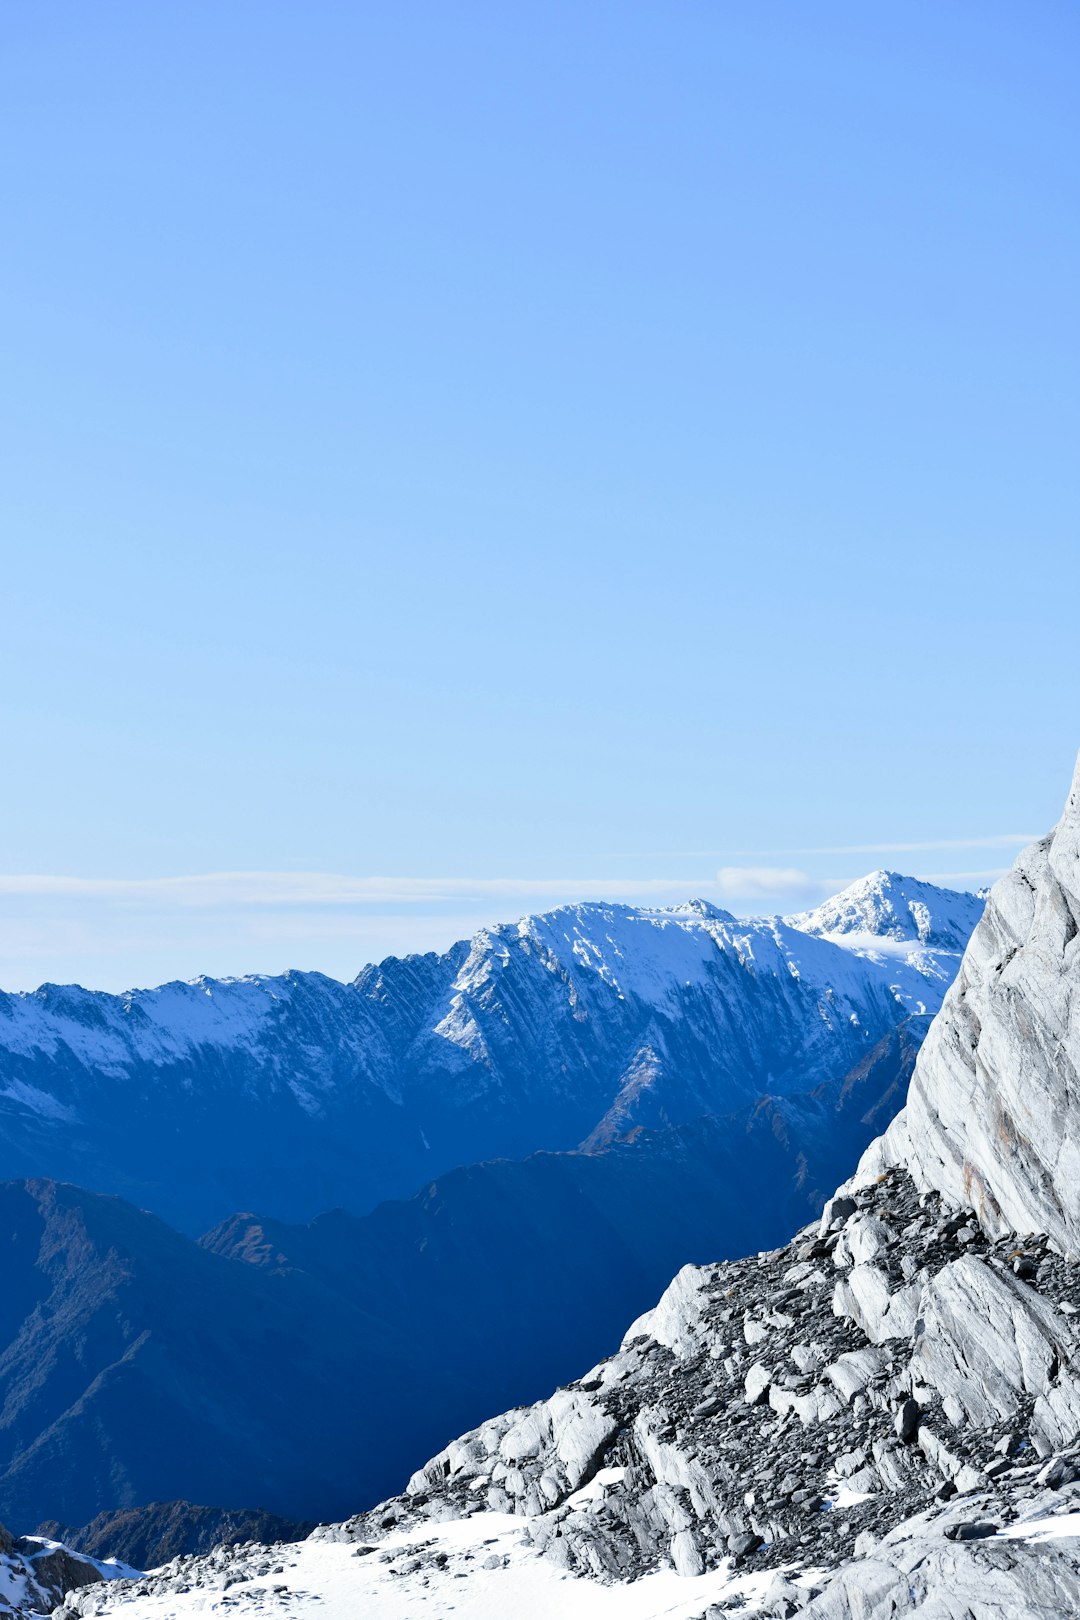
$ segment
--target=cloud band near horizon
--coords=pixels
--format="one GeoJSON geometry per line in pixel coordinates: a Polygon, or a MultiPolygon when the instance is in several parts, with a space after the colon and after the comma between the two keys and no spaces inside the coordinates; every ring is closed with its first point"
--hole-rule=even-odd
{"type": "MultiPolygon", "coordinates": [[[[639,898],[678,895],[730,900],[749,900],[778,895],[831,895],[865,874],[857,873],[844,877],[816,877],[794,866],[729,866],[695,877],[588,878],[584,877],[399,877],[306,872],[226,872],[139,878],[91,878],[50,874],[0,874],[0,896],[12,899],[124,902],[189,908],[410,905],[452,902],[512,899],[558,902],[572,896],[584,900],[632,901],[639,898]]],[[[947,886],[993,881],[1006,867],[921,875],[924,880],[947,886]]]]}

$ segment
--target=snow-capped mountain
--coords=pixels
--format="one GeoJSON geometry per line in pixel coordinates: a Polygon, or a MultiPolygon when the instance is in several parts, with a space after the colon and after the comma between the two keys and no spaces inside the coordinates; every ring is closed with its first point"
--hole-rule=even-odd
{"type": "Polygon", "coordinates": [[[1073,1157],[1080,1134],[1080,1029],[1075,1014],[1080,973],[1080,768],[1061,824],[997,886],[917,1063],[909,1105],[813,1222],[781,1249],[718,1265],[683,1268],[654,1308],[630,1325],[619,1351],[546,1400],[490,1418],[431,1458],[396,1499],[289,1548],[247,1548],[173,1565],[140,1582],[72,1595],[69,1616],[117,1613],[136,1620],[203,1613],[227,1587],[253,1605],[340,1620],[362,1611],[397,1620],[452,1610],[462,1620],[580,1614],[647,1620],[715,1620],[731,1610],[807,1620],[1057,1620],[1080,1612],[1080,1265],[1075,1256],[1080,1213],[1073,1157]],[[270,1584],[271,1558],[287,1579],[270,1584]]]}
{"type": "MultiPolygon", "coordinates": [[[[57,989],[7,999],[0,1019],[5,1169],[49,1171],[49,1178],[0,1184],[0,1214],[12,1273],[0,1319],[0,1518],[71,1525],[157,1499],[264,1508],[294,1519],[338,1514],[383,1494],[437,1445],[499,1404],[531,1400],[613,1346],[626,1319],[644,1309],[679,1265],[760,1248],[811,1214],[901,1103],[928,1018],[960,961],[951,941],[982,907],[973,897],[938,890],[920,939],[816,935],[814,921],[740,920],[699,902],[666,911],[579,905],[481,933],[446,955],[386,961],[346,987],[312,975],[174,986],[118,998],[57,989]],[[209,1210],[227,1217],[197,1245],[113,1198],[56,1183],[61,1176],[122,1192],[195,1230],[209,1210]],[[287,1222],[297,1205],[346,1206],[298,1227],[287,1222]],[[344,1409],[319,1404],[321,1382],[350,1389],[344,1409]],[[422,1192],[368,1208],[387,1183],[409,1192],[422,1192]]],[[[884,909],[906,903],[896,878],[880,873],[863,885],[884,909]]]]}
{"type": "Polygon", "coordinates": [[[871,950],[875,941],[899,942],[903,947],[921,946],[963,952],[980,913],[985,896],[954,893],[902,874],[879,870],[852,884],[815,909],[791,916],[787,921],[804,931],[828,938],[861,936],[871,950]]]}
{"type": "Polygon", "coordinates": [[[936,1012],[983,905],[980,899],[880,872],[816,911],[795,917],[741,920],[700,900],[668,910],[582,903],[485,930],[443,954],[386,959],[347,985],[310,973],[172,984],[118,996],[48,985],[33,993],[0,996],[0,1177],[51,1176],[124,1196],[195,1233],[241,1207],[296,1221],[337,1205],[359,1213],[461,1163],[611,1142],[638,1126],[667,1127],[746,1106],[759,1096],[803,1091],[848,1072],[907,1017],[936,1012]]]}

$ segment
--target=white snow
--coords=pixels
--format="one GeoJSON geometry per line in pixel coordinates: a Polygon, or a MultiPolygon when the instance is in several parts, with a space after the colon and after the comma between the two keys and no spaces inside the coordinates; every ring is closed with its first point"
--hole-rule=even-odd
{"type": "MultiPolygon", "coordinates": [[[[43,1599],[43,1589],[34,1578],[34,1562],[39,1556],[61,1548],[60,1543],[37,1536],[26,1536],[23,1540],[24,1545],[29,1544],[33,1549],[0,1556],[0,1600],[14,1610],[29,1613],[38,1613],[43,1599]]],[[[103,1581],[138,1578],[140,1572],[114,1559],[103,1561],[85,1558],[85,1562],[94,1566],[103,1581]]]]}
{"type": "Polygon", "coordinates": [[[998,1537],[1005,1539],[1021,1539],[1039,1542],[1076,1537],[1080,1537],[1080,1512],[1074,1511],[1016,1523],[998,1531],[998,1537]]]}
{"type": "Polygon", "coordinates": [[[658,1007],[685,987],[707,983],[723,964],[757,975],[786,979],[822,1003],[822,1017],[858,1021],[874,988],[885,990],[913,1012],[936,1006],[955,974],[964,945],[983,902],[904,879],[903,884],[935,899],[943,941],[939,942],[928,920],[928,900],[918,900],[919,917],[909,916],[906,931],[894,923],[894,892],[867,878],[813,913],[743,920],[700,902],[676,908],[633,907],[611,903],[570,905],[478,933],[454,984],[455,995],[438,1032],[464,1046],[477,1035],[461,999],[482,995],[511,963],[510,945],[531,949],[548,970],[563,973],[575,993],[598,981],[624,996],[633,995],[658,1007]],[[868,976],[867,962],[882,970],[868,976]]]}
{"type": "Polygon", "coordinates": [[[837,1490],[835,1495],[828,1498],[828,1507],[834,1511],[842,1511],[858,1505],[872,1497],[876,1493],[869,1491],[862,1491],[856,1490],[846,1485],[842,1485],[837,1490]]]}
{"type": "Polygon", "coordinates": [[[610,1585],[564,1573],[526,1543],[526,1520],[512,1515],[488,1514],[390,1534],[371,1551],[358,1557],[353,1544],[309,1540],[280,1550],[283,1573],[230,1585],[227,1595],[220,1587],[192,1587],[188,1592],[138,1597],[113,1590],[108,1609],[130,1620],[185,1620],[189,1616],[254,1611],[263,1593],[268,1600],[264,1613],[283,1612],[269,1596],[273,1585],[288,1585],[288,1613],[330,1620],[355,1620],[367,1614],[382,1620],[444,1620],[451,1615],[461,1620],[579,1620],[698,1620],[708,1604],[737,1596],[752,1610],[773,1578],[773,1572],[736,1575],[728,1565],[700,1576],[683,1577],[671,1570],[655,1572],[635,1582],[610,1585]],[[446,1565],[435,1571],[428,1560],[436,1551],[447,1554],[446,1565]],[[424,1566],[413,1568],[413,1550],[426,1543],[424,1566]]]}
{"type": "MultiPolygon", "coordinates": [[[[458,1047],[464,1057],[460,1101],[485,1086],[492,1063],[485,1012],[508,1019],[500,1000],[501,977],[519,972],[522,954],[562,982],[574,1017],[585,1021],[615,999],[636,998],[662,1011],[683,1009],[687,990],[700,985],[726,1006],[736,1007],[746,980],[774,987],[802,1029],[879,1029],[883,997],[912,1012],[937,1011],[983,901],[885,872],[861,880],[812,913],[742,920],[701,900],[668,909],[586,902],[478,931],[459,970],[429,1011],[425,1038],[458,1047]]],[[[140,1065],[186,1062],[202,1048],[257,1053],[271,1084],[290,1086],[302,1110],[318,1114],[334,1075],[333,1051],[343,1046],[356,1053],[358,1071],[398,1102],[390,1064],[379,1063],[377,1031],[366,1016],[368,997],[320,974],[291,974],[215,980],[205,978],[112,996],[71,986],[44,986],[32,993],[0,996],[0,1055],[63,1060],[66,1053],[101,1079],[132,1078],[140,1065]],[[273,1051],[277,1029],[302,1024],[305,1017],[333,1031],[332,1043],[300,1044],[301,1065],[276,1075],[273,1051]]],[[[11,1077],[0,1091],[0,1106],[35,1111],[43,1120],[70,1121],[73,1096],[61,1087],[58,1097],[11,1077]]]]}
{"type": "Polygon", "coordinates": [[[962,950],[982,912],[983,897],[946,889],[894,872],[878,870],[855,882],[812,911],[796,914],[786,919],[790,924],[807,932],[834,938],[841,934],[860,933],[939,948],[962,950]]]}

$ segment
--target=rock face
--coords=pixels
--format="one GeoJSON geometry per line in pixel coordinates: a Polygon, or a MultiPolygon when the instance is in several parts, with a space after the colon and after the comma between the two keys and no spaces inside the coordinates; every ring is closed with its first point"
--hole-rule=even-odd
{"type": "Polygon", "coordinates": [[[345,986],[315,973],[192,982],[114,996],[48,984],[30,995],[0,995],[0,1178],[48,1177],[125,1197],[194,1236],[241,1209],[296,1223],[336,1206],[360,1215],[465,1163],[606,1145],[640,1128],[665,1130],[842,1079],[899,1026],[937,1010],[983,902],[884,872],[863,881],[827,908],[797,918],[741,920],[702,901],[665,910],[609,905],[575,905],[483,931],[443,954],[387,960],[345,986]]]}
{"type": "MultiPolygon", "coordinates": [[[[1076,1268],[1042,1240],[991,1239],[935,1192],[920,1193],[905,1171],[895,1170],[851,1195],[781,1250],[679,1273],[656,1307],[632,1325],[618,1353],[545,1401],[495,1417],[446,1447],[412,1477],[403,1495],[343,1524],[319,1528],[313,1540],[355,1549],[357,1583],[370,1562],[387,1565],[395,1613],[454,1611],[463,1620],[514,1608],[492,1606],[492,1581],[523,1567],[552,1568],[583,1586],[561,1588],[558,1607],[593,1613],[605,1584],[650,1581],[666,1569],[680,1576],[678,1596],[626,1612],[718,1618],[732,1606],[779,1618],[803,1612],[814,1620],[882,1620],[908,1613],[958,1620],[1005,1620],[1076,1613],[1080,1539],[1043,1550],[1039,1525],[1080,1509],[1080,1368],[1074,1359],[1076,1268]],[[505,1525],[521,1527],[508,1544],[505,1525]]],[[[206,1607],[227,1587],[263,1580],[280,1550],[250,1548],[177,1563],[131,1586],[69,1596],[67,1615],[128,1614],[186,1613],[185,1593],[206,1607]]],[[[311,1611],[337,1619],[357,1609],[332,1607],[308,1584],[311,1611]]]]}
{"type": "Polygon", "coordinates": [[[995,886],[958,974],[924,1046],[905,1110],[867,1155],[861,1174],[871,1176],[890,1164],[906,1165],[920,1186],[933,1187],[976,1212],[986,1231],[1044,1231],[1063,1252],[1080,1253],[1080,858],[1080,764],[1064,814],[1056,832],[1025,850],[1011,873],[995,886]]]}

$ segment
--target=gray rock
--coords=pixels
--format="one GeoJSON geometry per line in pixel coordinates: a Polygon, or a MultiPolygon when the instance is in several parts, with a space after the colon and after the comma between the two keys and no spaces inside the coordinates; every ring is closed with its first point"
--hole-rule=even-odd
{"type": "Polygon", "coordinates": [[[1054,833],[1029,847],[994,889],[953,984],[920,1052],[905,1109],[864,1157],[857,1180],[867,1179],[889,1165],[905,1165],[920,1185],[940,1191],[961,1207],[974,1210],[984,1231],[1001,1238],[1011,1231],[1045,1233],[1063,1253],[1080,1252],[1080,1131],[1075,1128],[1080,1099],[1080,1040],[1075,1011],[1080,921],[1080,761],[1064,813],[1054,833]]]}
{"type": "Polygon", "coordinates": [[[909,1397],[903,1401],[897,1411],[895,1421],[896,1433],[901,1442],[907,1444],[915,1439],[918,1429],[922,1413],[918,1402],[909,1397]]]}

